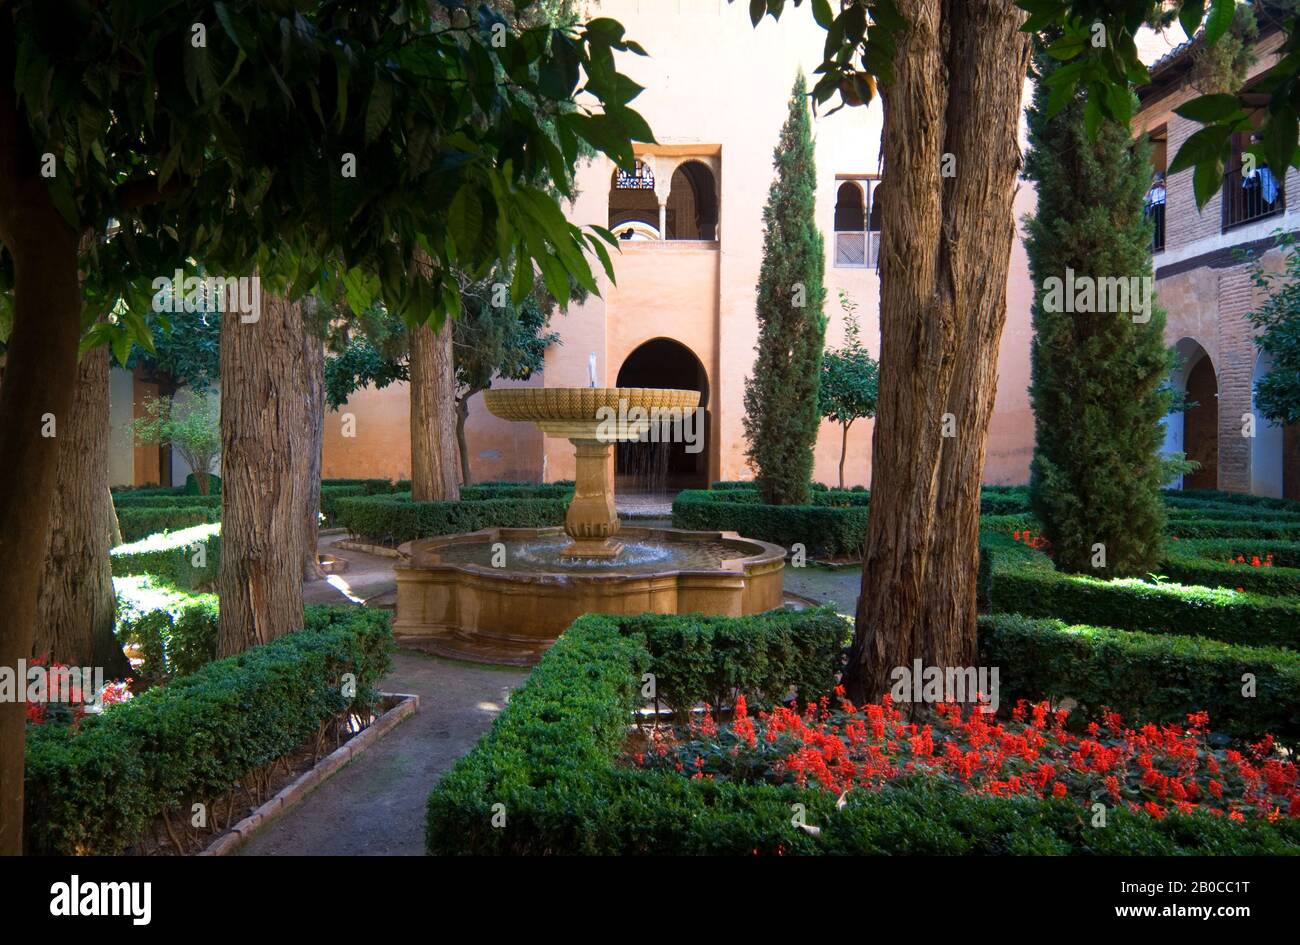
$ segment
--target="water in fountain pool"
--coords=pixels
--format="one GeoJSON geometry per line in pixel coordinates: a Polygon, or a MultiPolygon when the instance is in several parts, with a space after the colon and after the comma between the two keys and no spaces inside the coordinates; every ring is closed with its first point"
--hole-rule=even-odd
{"type": "MultiPolygon", "coordinates": [[[[743,557],[747,552],[718,541],[669,541],[650,539],[631,539],[624,541],[621,553],[615,558],[572,557],[560,553],[569,544],[570,539],[563,535],[528,539],[504,539],[505,553],[505,570],[578,573],[618,572],[626,574],[647,573],[676,569],[691,570],[718,570],[724,560],[743,557]]],[[[493,567],[494,546],[486,542],[466,542],[449,545],[437,551],[441,561],[451,564],[470,564],[493,567]]]]}

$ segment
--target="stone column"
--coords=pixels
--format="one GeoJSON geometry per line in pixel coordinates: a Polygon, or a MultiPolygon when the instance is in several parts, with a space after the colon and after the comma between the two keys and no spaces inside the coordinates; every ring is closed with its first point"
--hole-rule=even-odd
{"type": "Polygon", "coordinates": [[[615,504],[610,459],[612,443],[593,439],[571,439],[576,451],[576,469],[575,492],[566,515],[565,531],[574,541],[563,550],[562,554],[579,557],[614,557],[621,551],[621,544],[611,538],[620,530],[615,504]]]}

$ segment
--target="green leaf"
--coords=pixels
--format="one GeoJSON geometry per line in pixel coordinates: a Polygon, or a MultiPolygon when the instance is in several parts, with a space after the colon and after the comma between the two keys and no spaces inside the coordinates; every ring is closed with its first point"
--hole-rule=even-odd
{"type": "Polygon", "coordinates": [[[1212,124],[1222,122],[1235,115],[1240,109],[1239,102],[1236,96],[1231,94],[1212,94],[1198,97],[1187,102],[1175,109],[1175,113],[1182,117],[1204,124],[1212,124]]]}
{"type": "Polygon", "coordinates": [[[834,19],[834,17],[828,0],[812,0],[812,13],[814,18],[818,25],[825,29],[829,28],[834,19]]]}
{"type": "Polygon", "coordinates": [[[458,252],[467,260],[477,259],[478,250],[482,241],[484,217],[483,208],[472,184],[466,182],[457,192],[453,198],[448,210],[448,231],[456,245],[458,252]]]}
{"type": "Polygon", "coordinates": [[[1184,0],[1178,12],[1179,21],[1185,33],[1189,39],[1194,36],[1204,17],[1205,5],[1204,0],[1184,0]]]}
{"type": "Polygon", "coordinates": [[[367,144],[373,143],[387,125],[391,116],[393,89],[391,84],[385,77],[377,76],[372,90],[365,121],[365,140],[367,144]]]}
{"type": "Polygon", "coordinates": [[[1210,11],[1205,21],[1205,41],[1210,44],[1216,43],[1227,31],[1233,21],[1236,5],[1236,0],[1212,0],[1210,11]]]}
{"type": "Polygon", "coordinates": [[[766,0],[750,0],[750,7],[749,9],[752,25],[757,26],[760,21],[767,11],[767,5],[766,0]]]}
{"type": "Polygon", "coordinates": [[[1194,133],[1183,143],[1174,159],[1169,165],[1167,173],[1173,174],[1204,162],[1214,160],[1221,162],[1224,149],[1232,132],[1232,126],[1217,124],[1207,126],[1194,133]]]}
{"type": "Polygon", "coordinates": [[[1198,210],[1203,209],[1210,199],[1219,189],[1223,182],[1223,164],[1219,159],[1215,158],[1201,162],[1196,165],[1193,177],[1194,192],[1198,210]]]}

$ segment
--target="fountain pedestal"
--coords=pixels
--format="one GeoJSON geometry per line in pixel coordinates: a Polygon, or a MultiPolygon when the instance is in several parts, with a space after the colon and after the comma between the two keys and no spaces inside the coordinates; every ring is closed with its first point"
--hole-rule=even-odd
{"type": "Polygon", "coordinates": [[[617,557],[623,545],[613,539],[620,527],[615,505],[613,484],[610,469],[611,443],[594,439],[574,438],[569,441],[575,446],[576,460],[575,492],[566,514],[564,530],[573,541],[561,554],[573,557],[617,557]]]}

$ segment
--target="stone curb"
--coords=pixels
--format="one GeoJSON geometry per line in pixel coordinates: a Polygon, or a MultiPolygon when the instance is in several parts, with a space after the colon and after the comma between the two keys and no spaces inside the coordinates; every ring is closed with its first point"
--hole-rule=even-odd
{"type": "Polygon", "coordinates": [[[345,550],[355,551],[382,557],[395,558],[404,558],[403,553],[397,549],[350,540],[342,540],[333,543],[333,547],[345,550]]]}
{"type": "Polygon", "coordinates": [[[414,694],[380,693],[383,698],[401,700],[365,730],[322,759],[312,768],[284,787],[274,796],[199,853],[198,856],[221,856],[234,854],[259,832],[306,799],[313,791],[355,758],[389,733],[396,726],[419,710],[419,696],[414,694]]]}

